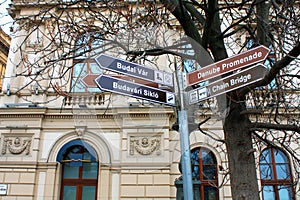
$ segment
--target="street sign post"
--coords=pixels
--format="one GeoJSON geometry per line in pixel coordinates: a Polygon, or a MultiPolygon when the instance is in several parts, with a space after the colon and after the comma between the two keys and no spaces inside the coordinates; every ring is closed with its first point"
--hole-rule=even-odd
{"type": "Polygon", "coordinates": [[[205,86],[192,90],[188,92],[189,102],[189,104],[193,104],[219,95],[245,86],[263,79],[266,74],[268,70],[265,66],[261,64],[256,65],[239,72],[219,80],[211,83],[205,86]]]}
{"type": "MultiPolygon", "coordinates": [[[[188,92],[189,104],[193,104],[201,101],[236,89],[247,85],[262,79],[267,72],[266,67],[261,64],[257,65],[209,84],[205,86],[188,92]]],[[[95,81],[99,88],[103,90],[159,103],[175,106],[175,94],[171,92],[166,91],[133,82],[120,79],[105,75],[100,75],[95,81]]],[[[207,80],[243,67],[249,66],[253,64],[264,60],[267,56],[270,50],[263,46],[252,49],[251,50],[213,64],[196,71],[188,74],[188,85],[196,84],[202,81],[207,80]]],[[[101,68],[134,77],[144,80],[173,87],[173,74],[148,68],[128,61],[101,54],[95,59],[101,68]]],[[[185,104],[186,94],[184,91],[185,84],[181,83],[179,85],[180,107],[178,112],[180,136],[182,153],[183,165],[184,199],[193,199],[193,195],[192,176],[190,162],[190,151],[187,112],[185,104]]],[[[182,77],[178,80],[183,82],[182,77]]],[[[83,81],[88,81],[88,79],[83,81]]]]}
{"type": "Polygon", "coordinates": [[[161,90],[156,88],[150,87],[144,85],[131,82],[105,75],[100,75],[95,81],[99,88],[105,91],[108,91],[137,98],[143,99],[151,101],[168,105],[173,106],[175,106],[175,94],[170,92],[161,90]]]}
{"type": "Polygon", "coordinates": [[[95,58],[96,62],[100,65],[101,68],[119,73],[120,73],[138,78],[149,81],[173,87],[173,74],[171,73],[166,72],[158,70],[156,70],[131,62],[121,59],[112,57],[104,54],[101,54],[95,58]]]}
{"type": "Polygon", "coordinates": [[[187,74],[188,81],[188,85],[193,85],[206,80],[211,79],[226,73],[245,67],[262,61],[265,60],[268,55],[270,51],[270,49],[266,48],[266,47],[262,45],[231,57],[217,62],[187,74]]]}

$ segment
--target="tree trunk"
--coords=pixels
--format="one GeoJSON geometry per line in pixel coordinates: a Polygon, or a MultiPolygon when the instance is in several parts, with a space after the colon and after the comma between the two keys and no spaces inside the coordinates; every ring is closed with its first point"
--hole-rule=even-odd
{"type": "Polygon", "coordinates": [[[232,200],[259,200],[259,195],[256,168],[252,143],[252,139],[251,134],[248,129],[250,122],[249,118],[245,115],[241,114],[241,112],[246,107],[240,103],[234,103],[232,102],[230,106],[230,110],[228,115],[225,120],[224,124],[225,140],[227,149],[229,166],[232,195],[232,200]]]}
{"type": "MultiPolygon", "coordinates": [[[[249,118],[241,113],[245,108],[244,104],[235,103],[235,101],[231,101],[229,105],[226,95],[221,95],[217,97],[217,99],[220,113],[226,111],[228,106],[230,105],[230,111],[224,122],[225,139],[228,155],[230,178],[231,182],[232,198],[234,200],[259,200],[259,193],[256,169],[256,163],[254,157],[251,134],[248,129],[250,122],[249,118]]],[[[228,57],[224,43],[221,30],[221,24],[219,15],[218,0],[210,0],[208,3],[208,12],[206,14],[205,30],[204,34],[205,41],[203,41],[210,49],[216,62],[217,61],[228,57]]],[[[182,26],[188,36],[189,36],[201,44],[201,40],[198,34],[195,34],[196,29],[195,24],[191,22],[191,18],[188,17],[184,8],[177,0],[160,0],[174,15],[182,26]]]]}

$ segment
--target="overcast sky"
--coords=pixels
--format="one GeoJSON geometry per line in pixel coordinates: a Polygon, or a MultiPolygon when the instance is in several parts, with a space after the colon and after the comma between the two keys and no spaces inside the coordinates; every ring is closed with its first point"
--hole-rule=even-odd
{"type": "Polygon", "coordinates": [[[0,25],[2,29],[3,30],[8,34],[10,34],[9,29],[12,25],[12,19],[8,14],[6,8],[8,8],[9,5],[11,1],[9,0],[0,0],[0,25]]]}

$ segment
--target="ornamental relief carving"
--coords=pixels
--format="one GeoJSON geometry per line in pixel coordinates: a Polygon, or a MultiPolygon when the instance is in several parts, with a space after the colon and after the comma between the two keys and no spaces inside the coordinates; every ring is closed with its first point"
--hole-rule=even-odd
{"type": "Polygon", "coordinates": [[[24,155],[29,155],[30,152],[31,140],[32,139],[19,137],[15,137],[13,138],[4,138],[4,140],[2,148],[2,152],[1,152],[3,155],[7,153],[8,150],[10,153],[15,155],[20,154],[24,152],[26,154],[24,155]]]}
{"type": "Polygon", "coordinates": [[[161,141],[161,137],[157,136],[149,137],[144,136],[142,137],[131,136],[130,139],[130,155],[134,155],[135,153],[136,152],[141,155],[148,155],[153,154],[160,155],[161,153],[160,147],[161,141]]]}

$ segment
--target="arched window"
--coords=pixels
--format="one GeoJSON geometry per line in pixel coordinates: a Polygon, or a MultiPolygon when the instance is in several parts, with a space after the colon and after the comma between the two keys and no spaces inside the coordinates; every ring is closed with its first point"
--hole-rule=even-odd
{"type": "Polygon", "coordinates": [[[102,74],[102,70],[99,65],[95,62],[94,58],[102,52],[103,48],[103,39],[101,34],[93,32],[89,32],[81,35],[77,40],[75,46],[75,52],[74,65],[72,74],[72,78],[71,91],[74,92],[98,92],[101,90],[97,86],[93,87],[87,87],[82,81],[83,78],[88,75],[95,75],[94,79],[101,74],[102,74]]]}
{"type": "Polygon", "coordinates": [[[205,148],[197,148],[192,150],[191,154],[192,170],[192,174],[193,178],[201,181],[200,190],[201,197],[199,198],[202,200],[217,200],[219,199],[218,190],[218,176],[217,163],[215,155],[209,150],[205,148]]]}
{"type": "Polygon", "coordinates": [[[266,200],[295,200],[293,189],[292,178],[290,167],[290,163],[288,158],[284,152],[278,149],[272,148],[268,148],[261,153],[260,160],[260,172],[262,189],[263,199],[266,200]]]}
{"type": "Polygon", "coordinates": [[[62,165],[61,191],[60,200],[83,200],[87,199],[92,200],[97,198],[98,171],[98,163],[96,160],[96,155],[94,150],[91,146],[84,142],[80,140],[75,140],[70,142],[63,146],[58,154],[57,159],[62,165]]]}

